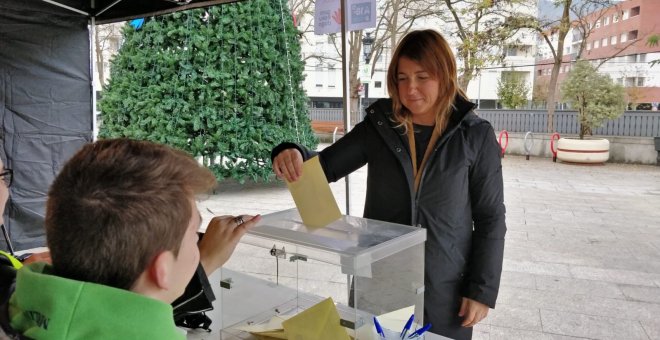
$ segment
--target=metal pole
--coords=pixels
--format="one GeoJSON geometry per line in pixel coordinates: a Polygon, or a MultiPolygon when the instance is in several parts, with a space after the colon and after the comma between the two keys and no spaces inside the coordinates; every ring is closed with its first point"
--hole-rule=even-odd
{"type": "Polygon", "coordinates": [[[478,90],[477,107],[479,110],[480,108],[480,104],[481,94],[480,96],[481,88],[481,81],[482,75],[480,71],[479,75],[478,90]]]}
{"type": "MultiPolygon", "coordinates": [[[[351,127],[350,120],[350,86],[349,63],[349,49],[347,35],[348,34],[347,27],[347,7],[346,0],[340,0],[341,20],[342,53],[342,74],[343,96],[344,124],[344,132],[345,134],[349,132],[351,127]]],[[[345,178],[345,185],[346,215],[350,215],[350,185],[349,174],[345,178]]]]}
{"type": "MultiPolygon", "coordinates": [[[[98,132],[97,112],[96,85],[94,80],[97,74],[96,55],[96,30],[95,17],[91,17],[90,26],[90,64],[91,66],[90,71],[92,74],[92,116],[92,142],[96,141],[98,132]]],[[[103,84],[103,80],[99,79],[99,84],[103,84]]]]}

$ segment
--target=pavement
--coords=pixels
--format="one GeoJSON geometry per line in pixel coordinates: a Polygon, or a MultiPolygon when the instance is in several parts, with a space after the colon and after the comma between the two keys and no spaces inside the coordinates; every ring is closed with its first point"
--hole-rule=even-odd
{"type": "MultiPolygon", "coordinates": [[[[584,166],[555,163],[546,158],[533,158],[528,161],[523,157],[506,155],[503,165],[507,227],[506,244],[501,286],[496,308],[475,328],[474,339],[660,339],[660,166],[653,166],[609,163],[601,166],[584,166]]],[[[202,199],[199,205],[204,219],[208,220],[213,214],[264,214],[295,207],[286,186],[279,182],[267,184],[222,183],[216,194],[202,199]]],[[[350,215],[361,216],[364,204],[366,172],[364,167],[350,176],[350,215]]],[[[344,180],[330,185],[341,209],[345,212],[345,184],[344,180]]],[[[240,244],[232,260],[240,266],[240,258],[251,255],[240,244]]]]}

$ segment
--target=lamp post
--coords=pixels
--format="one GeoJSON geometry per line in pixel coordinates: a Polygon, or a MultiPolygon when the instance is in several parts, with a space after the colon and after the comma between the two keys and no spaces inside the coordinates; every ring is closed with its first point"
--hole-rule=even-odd
{"type": "MultiPolygon", "coordinates": [[[[366,36],[362,38],[363,51],[366,67],[369,78],[370,78],[371,74],[369,66],[371,53],[373,44],[375,39],[372,37],[370,32],[366,32],[366,36]]],[[[369,86],[368,88],[369,82],[365,82],[363,79],[364,86],[365,102],[368,106],[368,94],[369,86]]]]}

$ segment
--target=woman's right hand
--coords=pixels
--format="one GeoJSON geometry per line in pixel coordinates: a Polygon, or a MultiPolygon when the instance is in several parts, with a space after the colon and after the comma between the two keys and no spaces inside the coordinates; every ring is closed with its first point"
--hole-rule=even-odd
{"type": "Polygon", "coordinates": [[[298,180],[302,174],[303,157],[299,150],[292,148],[281,151],[273,160],[273,170],[277,177],[288,182],[294,182],[298,180]]]}

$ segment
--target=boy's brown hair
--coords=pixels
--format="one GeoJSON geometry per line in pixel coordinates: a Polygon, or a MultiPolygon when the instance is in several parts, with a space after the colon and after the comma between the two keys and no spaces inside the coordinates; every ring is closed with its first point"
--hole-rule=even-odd
{"type": "Polygon", "coordinates": [[[158,253],[170,249],[176,256],[192,215],[191,202],[195,194],[205,192],[215,186],[216,182],[212,173],[198,164],[191,156],[170,147],[149,142],[124,139],[100,140],[85,146],[72,157],[63,168],[51,186],[48,196],[46,219],[47,242],[56,274],[71,279],[96,283],[123,289],[130,289],[139,276],[158,253]]]}

